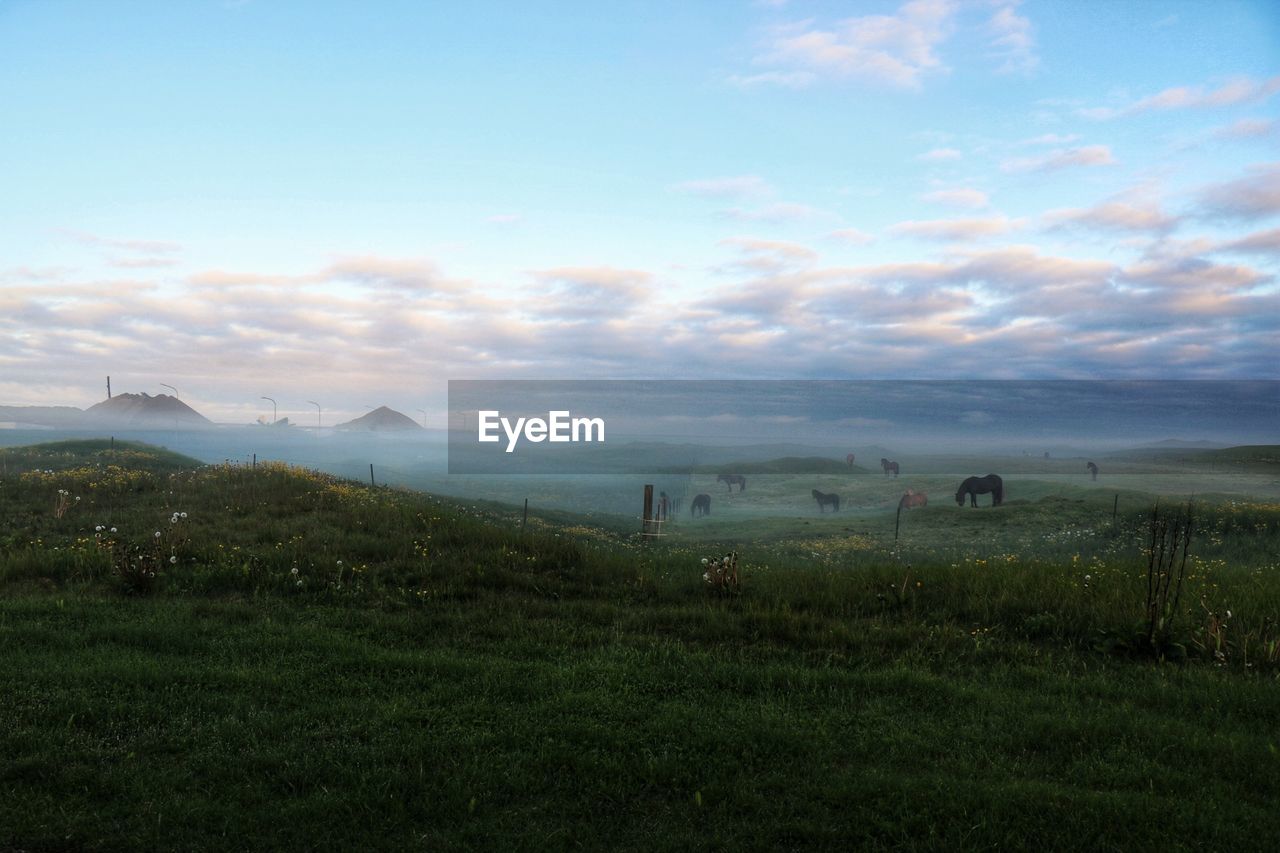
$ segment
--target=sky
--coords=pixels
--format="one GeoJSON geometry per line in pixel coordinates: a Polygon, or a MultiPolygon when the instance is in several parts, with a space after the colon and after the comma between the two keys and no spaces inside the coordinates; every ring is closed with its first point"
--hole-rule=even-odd
{"type": "Polygon", "coordinates": [[[445,425],[447,379],[849,379],[1280,379],[1280,8],[1270,2],[1067,2],[998,0],[454,3],[237,0],[0,3],[0,404],[92,405],[112,390],[178,394],[214,421],[251,422],[276,398],[281,416],[309,417],[320,400],[330,423],[382,404],[445,425]]]}

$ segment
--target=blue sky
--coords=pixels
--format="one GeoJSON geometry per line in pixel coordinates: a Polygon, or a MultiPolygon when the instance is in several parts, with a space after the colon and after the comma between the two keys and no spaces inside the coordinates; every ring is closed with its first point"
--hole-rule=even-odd
{"type": "Polygon", "coordinates": [[[384,403],[405,411],[442,406],[445,379],[490,377],[887,378],[1276,378],[1280,304],[1275,277],[1280,246],[1280,13],[1272,3],[1098,3],[986,0],[891,2],[546,3],[0,2],[0,403],[92,404],[108,371],[117,389],[160,393],[167,382],[215,420],[252,420],[265,393],[301,415],[320,397],[335,414],[384,403]]]}

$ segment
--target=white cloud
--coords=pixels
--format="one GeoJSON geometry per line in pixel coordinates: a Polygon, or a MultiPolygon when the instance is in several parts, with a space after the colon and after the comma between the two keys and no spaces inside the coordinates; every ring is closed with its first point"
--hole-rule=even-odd
{"type": "Polygon", "coordinates": [[[734,207],[720,212],[726,218],[747,222],[759,222],[775,224],[801,222],[822,218],[830,218],[832,214],[811,206],[792,202],[777,202],[753,208],[734,207]]]}
{"type": "Polygon", "coordinates": [[[1098,120],[1113,119],[1153,111],[1201,108],[1213,108],[1265,101],[1280,91],[1280,75],[1261,80],[1249,77],[1236,77],[1213,88],[1202,86],[1186,86],[1172,87],[1124,105],[1113,107],[1094,107],[1077,110],[1082,117],[1098,120]]]}
{"type": "Polygon", "coordinates": [[[865,245],[873,242],[875,238],[871,235],[857,228],[850,227],[833,231],[826,235],[828,239],[852,245],[865,245]]]}
{"type": "Polygon", "coordinates": [[[1117,161],[1107,145],[1091,145],[1067,149],[1059,149],[1039,157],[1010,159],[1001,164],[1002,170],[1008,172],[1046,172],[1078,167],[1093,167],[1115,165],[1117,161]]]}
{"type": "Polygon", "coordinates": [[[767,196],[773,194],[773,188],[762,177],[755,175],[742,175],[685,181],[671,186],[674,191],[712,198],[747,198],[767,196]]]}
{"type": "Polygon", "coordinates": [[[917,159],[925,162],[944,162],[960,160],[963,156],[961,151],[951,148],[942,147],[936,148],[917,156],[917,159]]]}
{"type": "MultiPolygon", "coordinates": [[[[775,31],[764,52],[756,58],[756,64],[783,69],[769,73],[785,75],[804,75],[805,85],[819,78],[853,80],[906,89],[919,89],[924,75],[946,69],[935,50],[950,36],[956,4],[950,0],[914,0],[904,4],[893,15],[869,15],[845,19],[826,29],[815,27],[809,22],[775,31]]],[[[795,85],[794,76],[768,82],[785,82],[795,85]]]]}
{"type": "Polygon", "coordinates": [[[997,70],[1002,73],[1026,73],[1035,69],[1039,64],[1034,33],[1030,20],[1016,11],[1022,0],[1003,0],[988,22],[988,30],[991,36],[991,45],[993,56],[999,63],[997,70]]]}
{"type": "Polygon", "coordinates": [[[941,220],[907,221],[895,224],[888,229],[890,233],[929,240],[949,242],[972,240],[1003,234],[1022,226],[1021,220],[1011,220],[1003,215],[997,217],[941,220]]]}
{"type": "Polygon", "coordinates": [[[923,200],[952,207],[977,210],[987,207],[989,203],[989,197],[987,193],[974,188],[952,188],[933,191],[926,193],[921,196],[923,200]]]}
{"type": "Polygon", "coordinates": [[[1265,218],[1280,213],[1280,161],[1251,166],[1246,175],[1234,180],[1205,187],[1197,194],[1201,215],[1213,218],[1248,220],[1265,218]]]}

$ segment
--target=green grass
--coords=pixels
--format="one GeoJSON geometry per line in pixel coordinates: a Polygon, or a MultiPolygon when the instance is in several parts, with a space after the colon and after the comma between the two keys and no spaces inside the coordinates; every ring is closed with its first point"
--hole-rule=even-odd
{"type": "Polygon", "coordinates": [[[522,532],[516,509],[377,489],[282,465],[196,467],[142,459],[114,468],[93,446],[25,449],[0,486],[0,850],[389,848],[426,847],[681,849],[876,848],[1253,849],[1280,832],[1276,622],[1280,620],[1280,506],[1232,499],[1203,505],[1175,634],[1190,656],[1179,664],[1112,650],[1141,617],[1146,563],[1140,552],[1148,503],[1137,494],[1113,524],[1104,495],[1031,493],[994,510],[935,505],[911,513],[895,548],[891,515],[867,509],[838,516],[740,517],[679,526],[660,542],[538,514],[522,532]],[[745,580],[740,595],[709,594],[698,559],[733,548],[741,553],[745,580]],[[57,516],[57,489],[82,498],[57,516]]]}

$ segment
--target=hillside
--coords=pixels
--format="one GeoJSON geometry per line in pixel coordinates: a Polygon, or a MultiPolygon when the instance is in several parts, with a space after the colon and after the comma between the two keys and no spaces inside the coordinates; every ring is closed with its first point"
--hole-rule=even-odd
{"type": "Polygon", "coordinates": [[[83,424],[88,426],[165,429],[183,429],[213,427],[213,423],[174,396],[124,393],[116,395],[85,410],[83,424]]]}
{"type": "Polygon", "coordinates": [[[360,417],[336,425],[334,429],[345,430],[388,431],[408,431],[423,430],[422,426],[407,416],[386,406],[381,406],[360,417]]]}

